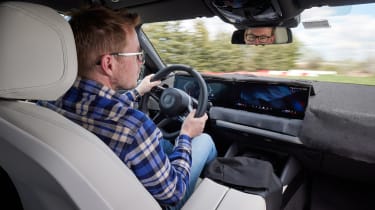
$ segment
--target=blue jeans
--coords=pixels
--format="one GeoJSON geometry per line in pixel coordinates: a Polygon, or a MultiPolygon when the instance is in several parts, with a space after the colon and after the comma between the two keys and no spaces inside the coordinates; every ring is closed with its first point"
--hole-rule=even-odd
{"type": "MultiPolygon", "coordinates": [[[[217,155],[216,147],[211,137],[207,134],[204,133],[199,136],[195,137],[192,141],[192,163],[189,182],[184,198],[180,202],[177,206],[170,208],[176,210],[181,208],[191,195],[193,192],[198,179],[205,165],[211,162],[217,155]]],[[[163,139],[160,143],[164,151],[168,156],[173,150],[173,145],[168,141],[163,139]]]]}

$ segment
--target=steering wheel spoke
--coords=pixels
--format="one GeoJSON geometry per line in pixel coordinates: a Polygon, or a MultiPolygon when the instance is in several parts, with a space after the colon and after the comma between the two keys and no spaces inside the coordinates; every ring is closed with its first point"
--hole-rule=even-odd
{"type": "Polygon", "coordinates": [[[198,100],[193,97],[191,97],[192,102],[191,107],[192,105],[192,109],[197,109],[198,105],[198,100]]]}
{"type": "Polygon", "coordinates": [[[152,88],[150,92],[149,91],[150,97],[151,97],[157,102],[159,102],[162,92],[166,89],[165,88],[161,86],[157,86],[153,88],[152,88]]]}
{"type": "Polygon", "coordinates": [[[155,123],[156,124],[160,123],[158,122],[162,120],[163,119],[159,119],[163,116],[159,113],[161,112],[159,112],[157,113],[156,114],[152,119],[155,123]]]}
{"type": "Polygon", "coordinates": [[[150,93],[150,97],[151,97],[157,102],[159,102],[160,98],[160,97],[153,93],[150,93]]]}

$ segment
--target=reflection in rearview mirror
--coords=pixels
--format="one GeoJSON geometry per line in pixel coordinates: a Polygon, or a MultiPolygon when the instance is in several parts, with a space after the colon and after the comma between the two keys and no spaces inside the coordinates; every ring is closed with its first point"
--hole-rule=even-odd
{"type": "Polygon", "coordinates": [[[249,28],[245,30],[244,37],[245,43],[250,45],[269,44],[273,44],[275,40],[275,37],[274,32],[275,28],[273,27],[259,27],[257,28],[249,28]]]}
{"type": "Polygon", "coordinates": [[[292,38],[291,31],[289,28],[281,27],[251,27],[253,28],[249,28],[233,32],[232,39],[232,44],[239,44],[256,45],[260,45],[279,44],[290,43],[292,42],[292,38]]]}

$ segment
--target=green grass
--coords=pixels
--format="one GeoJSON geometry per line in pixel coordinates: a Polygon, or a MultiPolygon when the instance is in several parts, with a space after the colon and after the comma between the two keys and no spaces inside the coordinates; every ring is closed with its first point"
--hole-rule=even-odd
{"type": "Polygon", "coordinates": [[[375,85],[375,76],[357,77],[342,75],[323,75],[325,76],[311,77],[305,77],[307,76],[301,77],[303,76],[299,77],[291,76],[287,77],[283,76],[283,78],[296,79],[307,80],[324,81],[328,82],[347,83],[356,84],[371,85],[375,85]]]}

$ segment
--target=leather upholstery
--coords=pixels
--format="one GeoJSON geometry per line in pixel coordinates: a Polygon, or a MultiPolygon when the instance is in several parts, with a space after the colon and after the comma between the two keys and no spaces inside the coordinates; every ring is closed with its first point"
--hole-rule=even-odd
{"type": "Polygon", "coordinates": [[[13,99],[35,99],[54,100],[61,96],[74,82],[77,72],[77,60],[73,35],[69,25],[60,14],[50,8],[34,4],[18,2],[0,3],[0,54],[0,165],[8,174],[16,187],[24,209],[161,209],[159,205],[147,191],[134,175],[104,143],[90,132],[55,112],[32,103],[13,99]]]}
{"type": "Polygon", "coordinates": [[[0,98],[33,99],[54,100],[68,90],[75,80],[77,73],[77,58],[73,34],[69,25],[62,16],[55,11],[47,7],[23,2],[0,3],[0,26],[1,30],[0,45],[0,98]]]}
{"type": "Polygon", "coordinates": [[[233,210],[231,209],[240,210],[266,210],[266,204],[264,198],[258,195],[249,194],[224,186],[213,181],[209,179],[205,178],[200,184],[191,197],[184,206],[181,210],[233,210]]]}

